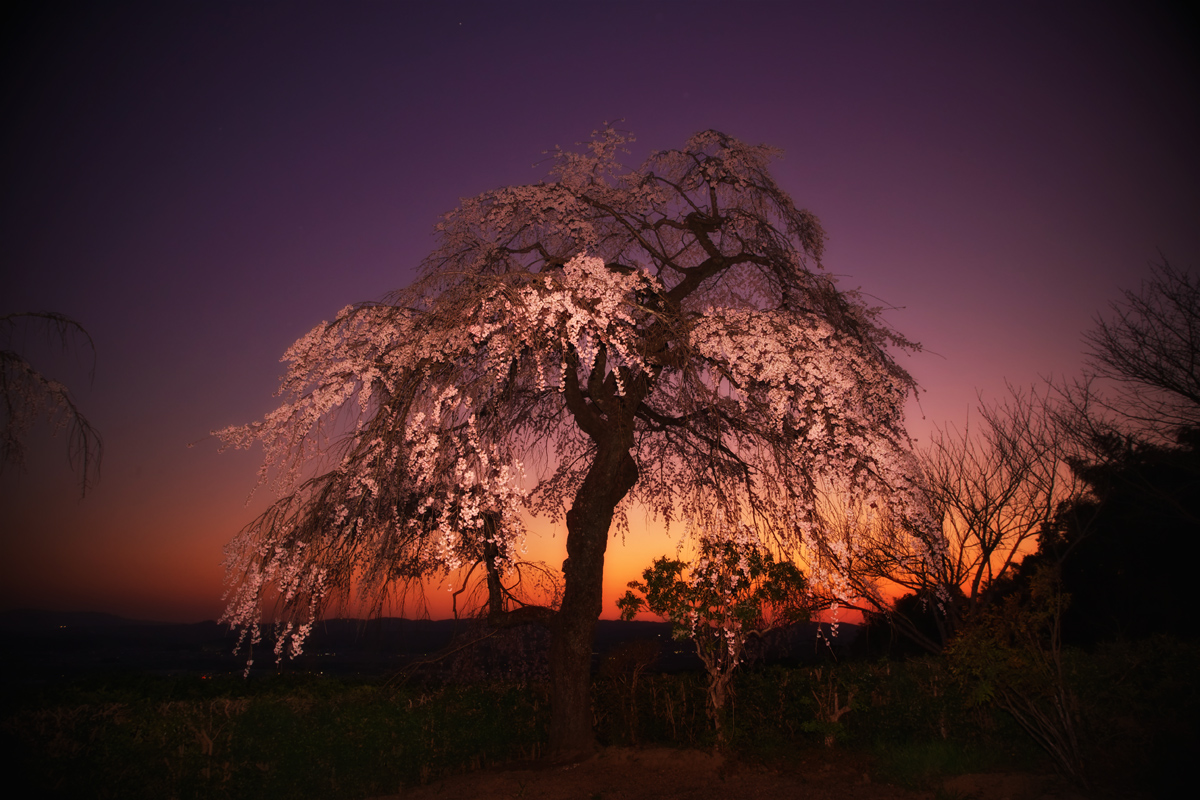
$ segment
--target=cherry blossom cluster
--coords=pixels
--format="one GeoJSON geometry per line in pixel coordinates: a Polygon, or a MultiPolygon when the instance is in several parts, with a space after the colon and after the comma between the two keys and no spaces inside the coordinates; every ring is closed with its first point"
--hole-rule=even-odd
{"type": "MultiPolygon", "coordinates": [[[[388,538],[408,543],[408,557],[427,572],[452,572],[475,561],[482,543],[496,544],[502,569],[526,536],[521,515],[528,501],[523,463],[492,430],[481,432],[476,407],[487,402],[489,383],[426,383],[400,414],[391,399],[403,391],[406,378],[429,363],[472,362],[480,376],[507,373],[528,342],[542,345],[523,357],[534,362],[540,388],[546,388],[546,374],[556,369],[560,392],[568,364],[563,356],[550,368],[546,354],[578,353],[576,366],[585,381],[602,349],[619,386],[621,369],[644,369],[630,303],[638,292],[658,287],[647,274],[609,270],[599,258],[580,256],[567,262],[560,273],[516,287],[496,285],[452,332],[421,325],[421,316],[390,313],[374,307],[344,309],[334,324],[322,323],[291,347],[284,358],[292,364],[280,390],[292,399],[258,423],[217,431],[226,446],[243,447],[259,440],[266,454],[260,477],[265,480],[271,468],[281,470],[276,485],[286,490],[296,484],[306,462],[323,449],[322,435],[332,413],[352,403],[358,408],[352,441],[326,483],[339,491],[319,535],[338,541],[357,540],[365,576],[387,577],[386,570],[367,564],[377,552],[392,552],[388,538]]],[[[225,619],[258,637],[256,613],[266,589],[277,589],[288,604],[299,590],[314,589],[328,567],[298,573],[299,564],[314,564],[309,541],[297,537],[295,526],[270,530],[253,525],[230,545],[227,567],[238,584],[225,619]]],[[[282,628],[294,653],[299,651],[306,627],[282,628]]],[[[325,594],[310,592],[315,605],[325,594]]]]}
{"type": "MultiPolygon", "coordinates": [[[[300,626],[289,621],[277,631],[275,649],[277,662],[282,659],[285,646],[290,647],[290,656],[298,656],[317,616],[326,591],[326,571],[305,557],[305,544],[301,542],[289,547],[277,544],[274,548],[263,542],[257,531],[247,529],[239,537],[243,546],[257,544],[257,558],[246,563],[243,580],[234,586],[227,595],[227,608],[219,621],[241,629],[235,650],[240,650],[245,644],[252,654],[246,665],[246,675],[253,664],[252,646],[259,643],[262,637],[260,626],[262,593],[268,587],[274,588],[281,596],[284,603],[289,603],[302,596],[307,598],[306,619],[300,626]]],[[[228,549],[232,560],[238,552],[237,545],[228,549]]],[[[227,559],[227,568],[233,566],[233,562],[227,559]]]]}

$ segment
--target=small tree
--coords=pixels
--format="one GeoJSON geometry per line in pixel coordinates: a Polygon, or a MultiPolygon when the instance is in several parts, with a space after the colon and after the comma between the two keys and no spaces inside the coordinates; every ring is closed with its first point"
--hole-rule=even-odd
{"type": "Polygon", "coordinates": [[[279,597],[291,649],[297,650],[327,601],[357,593],[371,597],[484,561],[507,572],[522,544],[525,511],[565,520],[567,532],[562,599],[557,608],[520,609],[552,627],[550,752],[565,757],[594,749],[589,676],[595,625],[602,610],[604,560],[612,526],[627,527],[625,512],[632,501],[690,531],[715,530],[753,518],[757,537],[811,554],[812,576],[844,586],[822,558],[825,531],[814,505],[823,486],[850,500],[866,498],[901,515],[918,507],[901,411],[913,383],[887,350],[910,344],[887,328],[856,292],[841,290],[819,265],[825,235],[811,212],[798,208],[767,172],[772,151],[710,130],[691,137],[682,149],[656,152],[636,170],[619,164],[625,136],[607,128],[582,153],[557,152],[550,181],[486,192],[445,216],[420,280],[382,302],[351,306],[298,341],[288,350],[283,405],[260,422],[218,432],[228,447],[264,444],[264,475],[278,467],[282,497],[231,542],[227,563],[232,592],[226,618],[255,641],[264,597],[279,597]]]}
{"type": "Polygon", "coordinates": [[[722,745],[728,736],[723,725],[725,706],[734,672],[743,659],[747,639],[779,627],[808,619],[812,608],[807,583],[799,569],[788,560],[776,560],[770,552],[755,544],[753,539],[740,541],[704,539],[693,564],[661,557],[643,572],[643,582],[631,581],[625,595],[616,602],[624,620],[632,620],[637,613],[647,610],[671,622],[675,639],[691,638],[708,674],[707,710],[722,745]]]}

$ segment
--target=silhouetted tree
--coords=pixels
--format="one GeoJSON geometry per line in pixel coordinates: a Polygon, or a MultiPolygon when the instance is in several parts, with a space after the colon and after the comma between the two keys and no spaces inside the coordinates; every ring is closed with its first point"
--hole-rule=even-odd
{"type": "Polygon", "coordinates": [[[68,317],[52,312],[24,312],[0,315],[0,333],[5,343],[0,349],[0,471],[6,465],[22,465],[25,455],[25,438],[35,419],[45,417],[57,430],[68,429],[68,457],[73,468],[79,469],[81,493],[85,495],[98,477],[103,442],[98,433],[76,405],[65,385],[44,375],[13,347],[12,340],[18,330],[40,325],[50,339],[58,341],[65,350],[75,337],[81,338],[92,352],[94,365],[95,349],[91,337],[81,325],[68,317]]]}
{"type": "Polygon", "coordinates": [[[1092,489],[1089,495],[1062,509],[1058,525],[1044,536],[1038,558],[1030,561],[1060,564],[1063,587],[1073,598],[1064,618],[1064,635],[1069,643],[1086,645],[1119,638],[1138,639],[1157,632],[1195,638],[1200,632],[1195,610],[1194,561],[1182,556],[1200,536],[1200,429],[1191,428],[1178,432],[1182,443],[1174,447],[1145,445],[1129,450],[1124,457],[1080,468],[1092,489]]]}
{"type": "Polygon", "coordinates": [[[940,653],[950,640],[952,631],[947,623],[947,604],[963,602],[960,590],[951,592],[949,598],[931,588],[906,593],[894,599],[882,608],[864,608],[864,629],[860,632],[861,648],[871,655],[884,655],[902,657],[940,653]]]}
{"type": "Polygon", "coordinates": [[[1080,381],[1059,386],[1061,402],[1046,405],[1047,419],[1067,447],[1066,461],[1084,490],[1062,499],[1040,529],[1039,550],[993,583],[994,605],[971,616],[949,649],[950,664],[974,688],[977,700],[992,702],[1005,709],[1056,760],[1063,772],[1086,786],[1089,773],[1079,735],[1088,731],[1075,689],[1084,686],[1063,643],[1087,645],[1163,632],[1194,637],[1198,631],[1192,594],[1194,560],[1184,555],[1200,533],[1200,384],[1196,371],[1200,348],[1200,281],[1163,263],[1138,293],[1128,292],[1088,335],[1088,370],[1080,381]]]}
{"type": "Polygon", "coordinates": [[[1078,388],[1087,407],[1109,411],[1120,425],[1160,442],[1173,442],[1177,430],[1200,427],[1200,276],[1173,267],[1164,259],[1162,264],[1152,264],[1152,274],[1138,292],[1125,290],[1123,300],[1112,305],[1110,317],[1097,317],[1094,329],[1085,335],[1089,371],[1086,381],[1078,388]]]}
{"type": "Polygon", "coordinates": [[[1200,280],[1193,272],[1176,269],[1163,259],[1138,291],[1128,291],[1086,336],[1089,370],[1081,381],[1062,387],[1063,402],[1056,411],[1056,422],[1073,437],[1080,451],[1073,465],[1090,487],[1089,495],[1069,505],[1043,543],[1039,558],[1060,563],[1064,587],[1075,598],[1066,618],[1066,636],[1079,643],[1164,630],[1193,636],[1197,628],[1191,614],[1189,560],[1174,557],[1200,533],[1200,463],[1197,453],[1200,426],[1200,280]]]}
{"type": "Polygon", "coordinates": [[[558,609],[521,609],[552,626],[552,753],[563,755],[594,747],[589,682],[594,625],[602,609],[603,564],[612,525],[628,530],[624,511],[635,501],[662,518],[717,537],[747,536],[805,551],[813,579],[847,591],[829,551],[815,502],[821,491],[870,500],[897,515],[917,513],[901,407],[913,383],[886,350],[905,345],[853,291],[843,291],[818,266],[825,236],[813,214],[798,208],[767,172],[771,152],[711,130],[692,136],[683,149],[657,152],[634,171],[619,164],[624,136],[607,128],[581,153],[558,151],[549,182],[494,190],[464,202],[437,226],[440,242],[416,283],[382,302],[351,306],[292,345],[282,390],[288,401],[260,423],[219,432],[228,446],[265,445],[264,473],[278,466],[285,494],[229,546],[228,570],[234,589],[226,619],[257,639],[260,603],[269,589],[296,618],[283,629],[278,648],[298,648],[327,598],[348,596],[354,584],[368,596],[489,559],[502,571],[513,562],[524,534],[523,511],[565,518],[567,533],[563,596],[558,609]],[[304,482],[298,477],[324,452],[332,461],[304,482]]]}
{"type": "Polygon", "coordinates": [[[919,482],[931,525],[905,536],[895,528],[909,523],[901,518],[876,517],[872,531],[854,533],[861,541],[858,551],[859,596],[869,604],[865,608],[878,627],[882,616],[899,632],[928,652],[940,652],[965,619],[994,603],[997,584],[1036,548],[1039,534],[1054,521],[1061,507],[1076,500],[1086,487],[1069,465],[1076,459],[1072,441],[1048,409],[1049,391],[1010,389],[1005,402],[979,405],[979,424],[962,431],[949,427],[935,431],[928,442],[918,450],[919,482]],[[881,590],[888,587],[906,590],[902,601],[893,603],[881,590]],[[919,545],[915,550],[904,548],[905,542],[919,545]]]}
{"type": "MultiPolygon", "coordinates": [[[[1087,335],[1087,371],[1078,382],[1054,385],[1050,394],[1013,392],[1007,404],[982,407],[979,434],[941,429],[921,451],[922,485],[933,516],[941,520],[940,530],[928,531],[926,549],[935,556],[913,558],[883,535],[873,562],[859,571],[893,581],[919,599],[921,623],[910,619],[899,608],[881,608],[900,631],[929,650],[941,649],[963,619],[1018,586],[1005,581],[1043,533],[1053,538],[1053,529],[1071,532],[1055,542],[1053,560],[1062,562],[1068,591],[1081,597],[1070,624],[1087,613],[1102,613],[1086,600],[1104,583],[1121,582],[1113,568],[1084,565],[1119,545],[1114,525],[1144,526],[1121,510],[1133,502],[1161,529],[1195,528],[1200,522],[1185,486],[1200,486],[1200,476],[1183,450],[1168,456],[1171,443],[1193,436],[1200,423],[1200,284],[1194,274],[1176,269],[1164,260],[1137,292],[1128,291],[1087,335]],[[1101,541],[1073,565],[1067,557],[1091,535],[1093,524],[1106,529],[1101,541]],[[933,605],[945,613],[935,617],[937,638],[930,638],[926,609],[933,605]],[[1095,572],[1098,581],[1089,589],[1077,582],[1083,572],[1095,572]],[[1164,459],[1176,465],[1168,477],[1164,459]]],[[[1122,558],[1113,550],[1108,557],[1127,574],[1138,559],[1122,558]]],[[[1149,552],[1130,538],[1120,537],[1120,547],[1149,552]]],[[[1128,618],[1111,605],[1103,614],[1111,621],[1128,618]]],[[[1141,608],[1128,591],[1119,591],[1125,606],[1141,608]]]]}

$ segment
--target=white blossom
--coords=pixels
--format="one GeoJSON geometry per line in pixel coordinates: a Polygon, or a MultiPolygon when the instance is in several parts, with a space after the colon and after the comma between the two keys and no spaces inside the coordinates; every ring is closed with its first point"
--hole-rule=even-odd
{"type": "Polygon", "coordinates": [[[631,501],[687,531],[753,532],[755,539],[802,551],[813,578],[844,594],[854,542],[837,542],[820,511],[825,490],[910,518],[921,513],[907,481],[910,458],[900,412],[913,382],[886,353],[890,345],[905,346],[853,292],[842,292],[819,265],[824,235],[814,216],[796,207],[766,172],[772,152],[708,130],[692,138],[682,150],[655,153],[639,170],[627,170],[616,161],[626,139],[608,128],[582,153],[559,151],[550,181],[500,189],[463,202],[438,225],[439,243],[419,281],[381,303],[350,306],[300,339],[286,352],[281,405],[258,422],[216,432],[227,447],[263,446],[262,480],[270,480],[284,496],[229,545],[227,565],[232,586],[225,619],[255,637],[264,592],[274,590],[304,621],[284,629],[295,654],[328,597],[346,597],[353,587],[376,595],[392,584],[451,572],[482,560],[485,545],[495,545],[503,569],[523,548],[525,514],[564,515],[605,436],[624,436],[639,473],[631,494],[617,500],[617,524],[631,501]]]}

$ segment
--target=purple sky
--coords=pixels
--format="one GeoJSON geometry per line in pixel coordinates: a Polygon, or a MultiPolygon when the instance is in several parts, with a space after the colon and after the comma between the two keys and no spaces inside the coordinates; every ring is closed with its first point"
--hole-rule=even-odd
{"type": "MultiPolygon", "coordinates": [[[[36,430],[25,469],[0,475],[0,605],[102,610],[146,618],[196,621],[221,612],[221,546],[270,499],[265,490],[245,505],[260,460],[257,451],[219,454],[209,430],[252,420],[272,408],[281,354],[293,340],[343,307],[404,285],[432,243],[432,225],[462,197],[544,176],[544,150],[585,139],[605,121],[618,119],[637,136],[632,161],[708,127],[783,149],[776,179],[821,219],[829,235],[826,267],[896,309],[886,318],[928,350],[905,361],[926,392],[909,428],[920,439],[932,424],[962,423],[977,394],[1079,370],[1082,330],[1125,288],[1137,288],[1159,248],[1179,267],[1195,266],[1200,247],[1200,108],[1194,26],[1148,4],[720,3],[646,3],[324,3],[98,3],[66,13],[45,7],[10,22],[4,35],[0,312],[54,310],[85,324],[98,347],[94,382],[82,351],[65,357],[31,337],[15,342],[46,372],[67,382],[106,442],[101,482],[83,501],[66,463],[66,442],[36,430]]],[[[655,532],[633,554],[610,549],[610,586],[620,585],[674,541],[655,532]]]]}

